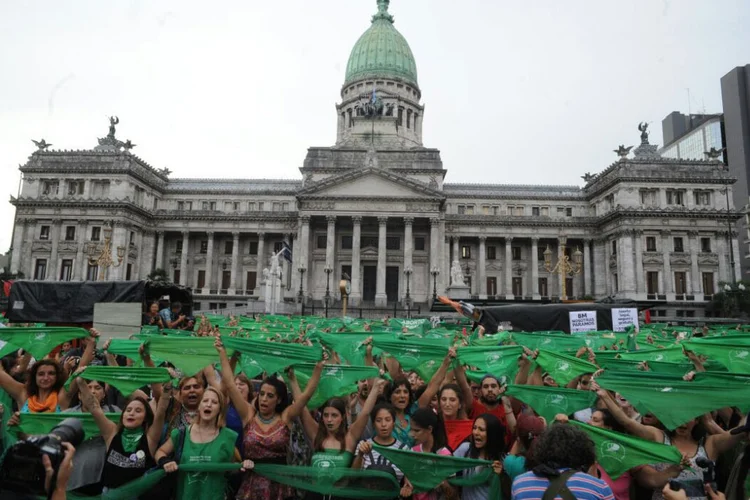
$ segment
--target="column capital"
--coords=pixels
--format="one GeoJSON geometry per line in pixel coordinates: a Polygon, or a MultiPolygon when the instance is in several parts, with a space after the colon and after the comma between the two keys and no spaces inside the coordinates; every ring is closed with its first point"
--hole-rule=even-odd
{"type": "Polygon", "coordinates": [[[156,233],[160,238],[162,238],[164,237],[165,231],[163,230],[157,230],[156,233]]]}
{"type": "Polygon", "coordinates": [[[534,244],[538,244],[538,243],[540,239],[538,236],[532,236],[531,238],[531,242],[534,244]]]}
{"type": "Polygon", "coordinates": [[[634,229],[634,235],[639,238],[643,236],[644,232],[642,229],[634,229]]]}
{"type": "Polygon", "coordinates": [[[431,218],[430,220],[430,224],[431,226],[435,226],[439,225],[440,221],[440,219],[438,218],[431,218]]]}
{"type": "Polygon", "coordinates": [[[451,242],[455,243],[459,243],[460,241],[460,236],[454,235],[450,237],[451,242]]]}
{"type": "Polygon", "coordinates": [[[479,238],[480,243],[482,243],[482,244],[486,243],[487,237],[486,235],[480,235],[479,238]]]}
{"type": "Polygon", "coordinates": [[[403,218],[405,226],[409,226],[413,225],[414,219],[414,217],[405,217],[403,218]]]}
{"type": "Polygon", "coordinates": [[[697,230],[690,230],[689,232],[688,230],[688,235],[690,238],[694,238],[698,237],[699,233],[697,230]]]}
{"type": "Polygon", "coordinates": [[[362,221],[362,216],[360,215],[355,215],[351,217],[351,218],[354,225],[360,225],[362,221]]]}
{"type": "Polygon", "coordinates": [[[233,238],[236,240],[238,240],[240,236],[240,231],[232,231],[233,238]]]}
{"type": "Polygon", "coordinates": [[[310,221],[311,217],[308,215],[303,215],[299,217],[299,223],[302,224],[306,225],[310,223],[310,221]]]}
{"type": "MultiPolygon", "coordinates": [[[[257,234],[259,241],[264,241],[265,237],[265,232],[257,232],[257,234]]],[[[239,234],[238,231],[237,234],[239,234]]],[[[233,235],[235,234],[234,232],[233,235]]]]}
{"type": "Polygon", "coordinates": [[[88,226],[89,224],[89,220],[83,219],[81,219],[77,221],[77,224],[81,226],[88,226]]]}
{"type": "Polygon", "coordinates": [[[206,233],[209,239],[212,239],[214,236],[214,231],[206,231],[206,233]]]}
{"type": "Polygon", "coordinates": [[[59,226],[62,224],[62,220],[58,218],[59,219],[53,219],[52,221],[52,225],[59,226]]]}
{"type": "Polygon", "coordinates": [[[379,216],[378,218],[378,222],[380,226],[385,226],[387,223],[389,218],[386,216],[379,216]]]}
{"type": "Polygon", "coordinates": [[[505,238],[505,242],[506,246],[510,245],[512,242],[514,238],[513,236],[506,236],[505,238]]]}
{"type": "Polygon", "coordinates": [[[183,230],[181,233],[183,237],[184,238],[188,238],[190,233],[191,232],[187,230],[183,230]]]}
{"type": "Polygon", "coordinates": [[[335,225],[337,218],[337,216],[335,215],[327,215],[326,218],[328,225],[335,225]]]}

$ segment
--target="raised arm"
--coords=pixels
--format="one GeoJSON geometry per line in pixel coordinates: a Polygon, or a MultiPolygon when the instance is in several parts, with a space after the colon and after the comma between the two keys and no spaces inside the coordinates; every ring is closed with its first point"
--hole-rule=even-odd
{"type": "MultiPolygon", "coordinates": [[[[721,433],[712,435],[706,438],[705,446],[708,457],[713,460],[717,460],[720,455],[732,448],[741,441],[747,438],[747,433],[740,433],[733,436],[728,430],[721,433]]],[[[744,426],[747,416],[741,422],[740,426],[744,426]]]]}
{"type": "MultiPolygon", "coordinates": [[[[301,419],[305,433],[310,440],[314,440],[319,429],[319,425],[312,416],[306,409],[301,412],[301,419]]],[[[295,375],[289,378],[289,386],[292,392],[292,396],[295,401],[303,395],[295,375]]]]}
{"type": "MultiPolygon", "coordinates": [[[[226,383],[224,385],[233,404],[239,416],[243,423],[243,427],[249,423],[255,416],[255,409],[245,400],[237,387],[235,383],[228,383],[231,378],[227,380],[225,376],[226,383]]],[[[219,355],[222,368],[222,373],[229,374],[233,374],[227,354],[220,337],[217,337],[214,345],[219,355]]]]}
{"type": "Polygon", "coordinates": [[[655,427],[642,424],[627,416],[617,403],[612,398],[606,390],[600,389],[596,392],[599,397],[605,404],[612,415],[625,429],[628,433],[644,439],[660,443],[664,442],[664,436],[663,432],[655,427]]]}
{"type": "MultiPolygon", "coordinates": [[[[293,403],[285,409],[282,415],[282,420],[289,425],[294,418],[298,417],[305,408],[307,404],[312,397],[316,390],[321,378],[324,365],[324,361],[320,360],[316,365],[304,391],[299,397],[295,399],[293,403]]],[[[296,379],[293,368],[289,368],[288,374],[289,380],[296,379]]]]}
{"type": "Polygon", "coordinates": [[[464,399],[463,405],[468,415],[474,403],[474,399],[470,384],[467,379],[464,366],[457,362],[457,366],[454,370],[456,381],[460,388],[464,399]]]}
{"type": "Polygon", "coordinates": [[[425,390],[418,400],[418,406],[420,408],[429,406],[431,399],[437,394],[444,379],[452,363],[456,356],[456,352],[455,348],[451,347],[438,370],[433,376],[429,382],[425,390]]]}
{"type": "Polygon", "coordinates": [[[117,425],[106,417],[96,397],[90,391],[86,382],[83,378],[78,377],[75,381],[81,394],[81,401],[84,408],[88,409],[100,431],[100,433],[104,439],[108,448],[117,431],[117,425]]]}
{"type": "MultiPolygon", "coordinates": [[[[27,397],[25,385],[17,381],[9,374],[5,370],[0,363],[0,387],[8,393],[17,403],[19,408],[23,407],[24,404],[27,397]]],[[[6,410],[10,412],[10,408],[6,410]]]]}
{"type": "Polygon", "coordinates": [[[529,375],[531,364],[529,360],[526,352],[521,354],[518,360],[518,367],[519,369],[516,375],[514,382],[517,385],[526,385],[529,380],[529,375]]]}
{"type": "Polygon", "coordinates": [[[166,414],[172,398],[170,394],[170,396],[163,395],[158,401],[158,404],[154,413],[154,419],[152,424],[149,428],[147,436],[150,451],[153,455],[157,450],[162,433],[164,424],[166,419],[166,414]]]}
{"type": "Polygon", "coordinates": [[[90,331],[90,336],[85,339],[86,345],[84,351],[82,355],[79,363],[79,367],[85,367],[89,365],[94,358],[97,341],[100,335],[98,331],[92,328],[90,331]]]}
{"type": "Polygon", "coordinates": [[[346,447],[348,451],[353,452],[365,429],[371,413],[379,396],[383,393],[386,382],[384,379],[378,379],[369,394],[364,404],[360,413],[355,421],[350,427],[346,437],[346,447]]]}

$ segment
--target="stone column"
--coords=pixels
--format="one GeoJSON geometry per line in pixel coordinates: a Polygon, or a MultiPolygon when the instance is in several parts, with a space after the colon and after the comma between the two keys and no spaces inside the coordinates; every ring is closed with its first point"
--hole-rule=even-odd
{"type": "Polygon", "coordinates": [[[479,256],[477,272],[477,277],[478,285],[476,289],[480,299],[487,299],[486,267],[486,236],[479,236],[479,256]]]}
{"type": "Polygon", "coordinates": [[[256,266],[256,283],[254,291],[254,296],[261,298],[264,296],[265,286],[260,285],[263,278],[263,270],[266,265],[265,258],[265,233],[261,232],[258,232],[258,244],[256,266]]]}
{"type": "Polygon", "coordinates": [[[460,236],[455,236],[451,238],[452,244],[452,249],[453,247],[452,254],[450,260],[451,267],[454,261],[460,261],[460,236]]]}
{"type": "Polygon", "coordinates": [[[24,272],[27,279],[32,279],[34,271],[32,257],[33,243],[37,238],[36,231],[37,219],[27,219],[26,224],[27,227],[25,232],[26,234],[25,240],[30,243],[28,251],[23,253],[21,270],[24,272]]]}
{"type": "Polygon", "coordinates": [[[583,296],[593,296],[594,294],[593,288],[591,256],[590,248],[591,246],[591,239],[583,239],[583,257],[584,289],[583,296]]]}
{"type": "Polygon", "coordinates": [[[335,232],[336,221],[337,217],[334,215],[329,215],[327,218],[327,226],[326,249],[326,263],[325,265],[327,268],[334,269],[335,260],[335,245],[336,241],[335,232]]]}
{"type": "Polygon", "coordinates": [[[139,251],[139,279],[145,279],[153,270],[153,263],[155,247],[155,232],[151,230],[144,231],[142,241],[142,247],[139,251]]]}
{"type": "Polygon", "coordinates": [[[593,264],[594,274],[593,278],[594,286],[592,295],[596,298],[604,297],[607,295],[606,280],[606,242],[596,238],[593,242],[594,248],[593,247],[594,260],[593,264]]]}
{"type": "Polygon", "coordinates": [[[164,252],[165,236],[164,231],[157,231],[157,241],[156,254],[155,269],[164,269],[164,262],[163,256],[164,252]]]}
{"type": "MultiPolygon", "coordinates": [[[[229,294],[235,294],[238,287],[238,268],[240,267],[239,258],[239,247],[240,231],[232,231],[233,238],[232,257],[232,261],[230,279],[230,289],[229,294]]],[[[260,244],[259,249],[260,251],[260,244]]]]}
{"type": "Polygon", "coordinates": [[[305,297],[307,296],[309,290],[308,283],[310,274],[312,271],[309,265],[310,224],[310,216],[302,216],[299,220],[301,229],[300,232],[300,267],[304,267],[306,270],[302,277],[302,282],[301,286],[305,297]]]}
{"type": "MultiPolygon", "coordinates": [[[[282,287],[288,291],[291,285],[290,286],[289,261],[285,258],[281,258],[282,268],[282,287]]],[[[293,234],[285,233],[283,236],[283,242],[291,248],[291,243],[293,238],[293,234]]],[[[282,296],[284,295],[282,291],[282,296]]]]}
{"type": "Polygon", "coordinates": [[[512,243],[513,237],[505,237],[505,265],[503,270],[505,279],[505,291],[506,299],[513,299],[512,278],[512,243]]]}
{"type": "Polygon", "coordinates": [[[212,288],[213,278],[213,274],[214,264],[213,259],[215,242],[214,238],[215,234],[214,231],[207,231],[208,240],[207,245],[206,263],[205,282],[204,286],[207,290],[202,291],[204,294],[209,293],[212,288]]]}
{"type": "Polygon", "coordinates": [[[360,280],[360,262],[361,228],[362,216],[353,216],[352,219],[353,225],[352,248],[352,257],[351,264],[352,268],[351,281],[351,295],[349,299],[350,305],[354,306],[359,305],[362,299],[362,292],[360,280]]]}
{"type": "MultiPolygon", "coordinates": [[[[737,282],[741,280],[741,268],[740,264],[741,260],[741,256],[738,237],[738,233],[733,230],[731,237],[731,243],[733,248],[734,260],[735,263],[733,281],[737,282]]],[[[730,275],[731,273],[731,261],[730,263],[730,275]]]]}
{"type": "MultiPolygon", "coordinates": [[[[564,294],[563,291],[565,281],[568,276],[567,274],[561,274],[559,271],[554,273],[557,277],[559,290],[558,294],[562,300],[567,299],[567,295],[572,291],[566,289],[564,294]]],[[[565,237],[558,238],[557,253],[557,262],[561,262],[564,258],[564,249],[563,247],[567,245],[567,238],[565,237]]]]}
{"type": "Polygon", "coordinates": [[[449,256],[450,252],[449,241],[445,238],[446,232],[446,227],[445,220],[441,220],[439,224],[438,243],[438,267],[440,271],[437,281],[437,289],[439,295],[445,294],[450,283],[450,270],[451,264],[449,256]],[[443,241],[442,245],[439,244],[443,241]]]}
{"type": "Polygon", "coordinates": [[[140,270],[142,261],[144,257],[143,253],[144,249],[144,232],[141,230],[136,233],[136,239],[137,257],[134,263],[132,272],[131,277],[132,280],[140,280],[140,270]]]}
{"type": "MultiPolygon", "coordinates": [[[[698,263],[698,253],[700,252],[700,248],[697,231],[688,231],[689,242],[689,246],[691,261],[691,292],[697,295],[702,293],[701,280],[698,263]]],[[[695,300],[700,300],[697,296],[695,300]]]]}
{"type": "Polygon", "coordinates": [[[531,295],[533,300],[537,300],[541,299],[539,292],[539,273],[538,248],[539,238],[535,236],[531,238],[531,282],[528,288],[531,290],[531,295]]]}
{"type": "MultiPolygon", "coordinates": [[[[406,280],[409,279],[404,272],[407,268],[413,270],[413,225],[414,217],[404,217],[404,268],[401,273],[403,277],[402,296],[406,298],[406,280]]],[[[413,296],[414,290],[411,289],[411,282],[410,285],[410,297],[413,296]]]]}
{"type": "Polygon", "coordinates": [[[387,297],[385,288],[386,284],[386,249],[387,225],[388,217],[378,217],[379,228],[378,249],[377,272],[376,290],[375,301],[377,307],[385,307],[387,304],[387,297]]]}
{"type": "Polygon", "coordinates": [[[51,241],[51,253],[46,280],[54,281],[58,280],[57,272],[58,250],[60,238],[60,234],[62,221],[59,219],[52,220],[52,225],[50,237],[51,241]]]}
{"type": "MultiPolygon", "coordinates": [[[[671,269],[670,254],[670,240],[671,232],[667,230],[661,231],[662,239],[663,269],[663,278],[662,289],[664,294],[672,294],[674,291],[674,281],[671,269]]],[[[667,300],[670,300],[669,296],[667,300]]]]}
{"type": "Polygon", "coordinates": [[[442,263],[440,257],[440,250],[439,246],[442,244],[440,240],[440,220],[437,218],[430,218],[430,257],[429,262],[430,264],[427,273],[426,282],[428,283],[427,290],[427,297],[429,301],[432,296],[435,282],[436,285],[436,280],[433,280],[432,273],[432,269],[438,268],[442,274],[442,263]]]}
{"type": "MultiPolygon", "coordinates": [[[[17,274],[20,268],[22,252],[24,240],[24,233],[26,225],[25,219],[16,219],[16,224],[13,236],[13,247],[10,269],[11,274],[17,274]]],[[[28,251],[30,254],[30,244],[28,251]]]]}
{"type": "MultiPolygon", "coordinates": [[[[719,281],[731,281],[728,263],[729,257],[729,251],[727,247],[727,232],[717,231],[715,234],[716,250],[719,260],[718,270],[719,281]]],[[[720,292],[717,285],[716,289],[716,293],[720,292]]]]}
{"type": "Polygon", "coordinates": [[[180,285],[187,286],[188,282],[188,263],[189,241],[189,231],[183,231],[182,236],[183,240],[180,264],[180,285]]]}
{"type": "Polygon", "coordinates": [[[78,220],[77,235],[77,249],[76,258],[74,266],[74,281],[81,281],[85,278],[84,269],[87,259],[84,258],[84,254],[86,242],[86,237],[89,220],[78,220]]]}
{"type": "Polygon", "coordinates": [[[631,230],[626,230],[621,237],[619,249],[620,259],[622,266],[619,271],[620,279],[620,286],[623,292],[627,294],[634,294],[636,287],[633,241],[633,236],[634,232],[631,230]]]}

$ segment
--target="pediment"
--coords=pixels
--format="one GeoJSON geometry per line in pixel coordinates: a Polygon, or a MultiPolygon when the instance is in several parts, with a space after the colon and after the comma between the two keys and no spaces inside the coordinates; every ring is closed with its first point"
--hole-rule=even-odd
{"type": "Polygon", "coordinates": [[[410,199],[436,200],[445,198],[443,193],[430,188],[424,184],[386,170],[375,167],[369,167],[360,170],[356,170],[330,177],[306,187],[298,193],[298,197],[324,197],[328,198],[345,197],[399,198],[410,199]]]}

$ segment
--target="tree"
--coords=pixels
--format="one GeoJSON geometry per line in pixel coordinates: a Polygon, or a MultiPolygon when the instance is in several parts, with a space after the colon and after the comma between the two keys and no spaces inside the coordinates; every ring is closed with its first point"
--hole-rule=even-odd
{"type": "Polygon", "coordinates": [[[723,282],[719,284],[719,292],[714,295],[712,300],[707,309],[711,311],[717,316],[725,318],[742,318],[750,316],[750,283],[744,280],[736,283],[727,283],[723,282]]]}

